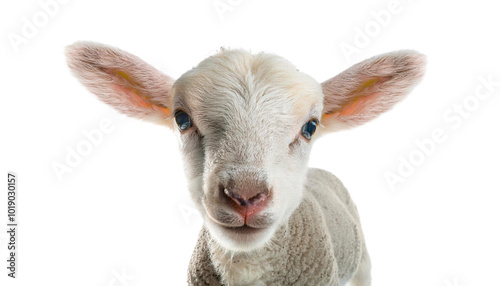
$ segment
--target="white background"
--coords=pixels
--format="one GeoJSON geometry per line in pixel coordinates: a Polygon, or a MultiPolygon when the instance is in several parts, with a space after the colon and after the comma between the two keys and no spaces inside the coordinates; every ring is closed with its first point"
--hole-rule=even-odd
{"type": "Polygon", "coordinates": [[[414,49],[427,55],[428,65],[424,80],[404,101],[389,112],[362,127],[321,138],[313,148],[309,165],[334,172],[349,189],[359,209],[373,265],[373,285],[425,285],[448,286],[499,285],[500,250],[499,161],[500,86],[496,86],[488,99],[475,100],[475,90],[481,84],[479,77],[500,81],[499,9],[488,1],[399,1],[395,10],[379,24],[374,17],[388,11],[389,0],[367,1],[213,1],[70,1],[58,5],[44,21],[44,10],[38,1],[2,1],[0,8],[1,135],[0,168],[2,174],[0,253],[0,285],[185,285],[187,265],[202,222],[190,204],[175,136],[166,128],[123,117],[99,101],[73,78],[65,63],[63,47],[78,40],[92,40],[116,46],[135,54],[176,79],[222,46],[277,53],[321,82],[333,76],[356,62],[380,53],[401,49],[414,49]],[[6,175],[9,170],[17,172],[19,179],[18,280],[6,278],[6,175]],[[87,140],[82,132],[98,128],[101,120],[110,120],[113,127],[79,164],[59,180],[53,169],[54,161],[65,165],[68,152],[87,140]],[[389,171],[397,175],[401,157],[407,160],[416,155],[418,166],[391,190],[384,175],[389,171]],[[419,157],[417,142],[430,138],[435,129],[443,130],[446,139],[424,157],[419,157]],[[455,105],[463,106],[464,99],[470,111],[459,125],[443,118],[455,105]],[[342,52],[341,45],[354,45],[361,32],[370,34],[349,58],[342,52]],[[31,35],[22,36],[27,24],[24,19],[39,26],[31,35]],[[219,15],[213,4],[230,3],[231,9],[219,15]],[[10,43],[14,34],[26,39],[18,45],[10,43]],[[128,280],[116,279],[124,274],[128,280]]]}

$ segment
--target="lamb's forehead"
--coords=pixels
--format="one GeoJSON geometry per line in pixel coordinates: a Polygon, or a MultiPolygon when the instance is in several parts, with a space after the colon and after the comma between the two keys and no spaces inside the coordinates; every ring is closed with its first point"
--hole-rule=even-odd
{"type": "Polygon", "coordinates": [[[228,118],[235,112],[252,114],[252,118],[267,117],[278,117],[284,120],[302,120],[309,116],[319,116],[322,108],[323,96],[320,84],[309,76],[297,70],[295,66],[283,58],[272,54],[263,53],[253,54],[244,50],[222,50],[217,54],[204,60],[196,67],[182,75],[174,85],[174,108],[187,108],[193,117],[198,117],[198,124],[202,124],[222,118],[228,118]]]}

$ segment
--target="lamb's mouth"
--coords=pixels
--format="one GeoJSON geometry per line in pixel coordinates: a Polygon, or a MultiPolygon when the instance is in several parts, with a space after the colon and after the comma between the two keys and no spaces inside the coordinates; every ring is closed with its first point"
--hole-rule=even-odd
{"type": "Polygon", "coordinates": [[[242,224],[224,225],[216,222],[214,226],[212,223],[210,229],[215,231],[214,234],[218,242],[225,248],[234,251],[248,251],[263,247],[268,240],[271,239],[273,229],[271,225],[264,225],[242,224]]]}
{"type": "Polygon", "coordinates": [[[255,234],[261,232],[265,230],[265,228],[257,228],[249,226],[245,224],[246,225],[236,227],[222,226],[224,229],[234,233],[241,234],[255,234]]]}

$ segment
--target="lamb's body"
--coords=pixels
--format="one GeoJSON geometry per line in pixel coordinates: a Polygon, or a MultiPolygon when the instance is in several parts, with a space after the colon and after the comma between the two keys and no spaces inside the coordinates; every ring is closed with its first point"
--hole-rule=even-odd
{"type": "Polygon", "coordinates": [[[206,59],[175,81],[133,55],[117,49],[92,43],[79,43],[67,49],[69,64],[82,83],[104,101],[123,113],[172,127],[178,136],[192,199],[205,221],[190,265],[189,278],[190,285],[345,285],[348,281],[354,286],[370,286],[370,261],[365,245],[357,210],[348,193],[339,180],[328,172],[307,167],[310,150],[318,135],[363,124],[389,109],[405,95],[423,74],[423,56],[412,51],[389,53],[363,61],[321,84],[279,56],[264,53],[252,54],[243,50],[224,50],[206,59]]]}
{"type": "MultiPolygon", "coordinates": [[[[224,250],[212,239],[206,228],[202,229],[190,263],[189,274],[189,285],[345,285],[353,276],[357,270],[361,269],[359,276],[369,272],[370,263],[356,207],[340,180],[330,173],[319,169],[309,169],[302,202],[292,215],[287,223],[279,227],[271,242],[264,248],[251,252],[242,252],[238,253],[224,250]],[[242,284],[238,281],[246,281],[242,284]]],[[[364,277],[365,283],[369,283],[369,277],[364,277]]]]}

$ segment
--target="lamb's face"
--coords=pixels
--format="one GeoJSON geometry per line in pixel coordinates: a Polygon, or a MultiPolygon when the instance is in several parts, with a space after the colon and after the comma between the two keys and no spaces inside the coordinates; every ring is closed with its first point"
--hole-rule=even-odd
{"type": "Polygon", "coordinates": [[[214,238],[224,247],[231,250],[246,251],[260,247],[270,240],[278,225],[287,219],[300,203],[312,138],[307,138],[321,118],[323,96],[320,85],[311,78],[298,71],[285,60],[276,56],[264,54],[253,55],[243,51],[226,51],[208,59],[176,81],[174,88],[173,112],[176,117],[181,150],[183,154],[191,195],[204,217],[206,226],[214,238]]]}

